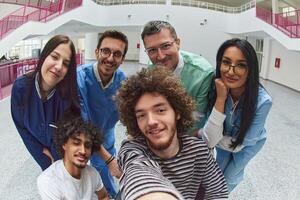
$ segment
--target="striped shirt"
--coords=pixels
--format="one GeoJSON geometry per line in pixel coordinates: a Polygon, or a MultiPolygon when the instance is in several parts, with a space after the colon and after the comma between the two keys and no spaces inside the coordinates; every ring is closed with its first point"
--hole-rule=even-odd
{"type": "Polygon", "coordinates": [[[185,135],[180,137],[180,150],[174,157],[167,159],[162,159],[155,155],[148,147],[144,138],[133,139],[124,141],[119,152],[119,163],[124,173],[123,174],[120,180],[120,188],[122,199],[130,200],[139,197],[144,194],[151,192],[167,192],[173,195],[179,199],[195,199],[197,193],[200,185],[205,189],[205,199],[209,200],[214,199],[228,199],[228,194],[225,179],[216,162],[210,153],[206,144],[204,141],[194,137],[185,135]]]}

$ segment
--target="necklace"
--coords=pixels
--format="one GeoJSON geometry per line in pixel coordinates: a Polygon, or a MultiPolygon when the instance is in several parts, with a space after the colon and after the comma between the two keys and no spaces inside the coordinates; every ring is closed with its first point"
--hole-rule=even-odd
{"type": "Polygon", "coordinates": [[[230,112],[230,125],[232,126],[236,126],[234,125],[232,119],[233,121],[233,116],[236,109],[238,105],[239,101],[238,99],[235,103],[234,101],[232,108],[230,112]]]}

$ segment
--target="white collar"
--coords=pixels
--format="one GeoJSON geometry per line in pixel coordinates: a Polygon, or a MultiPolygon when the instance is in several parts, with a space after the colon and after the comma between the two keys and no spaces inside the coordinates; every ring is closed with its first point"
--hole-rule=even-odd
{"type": "MultiPolygon", "coordinates": [[[[41,91],[39,83],[39,73],[37,73],[35,77],[35,87],[37,92],[40,99],[42,98],[41,95],[41,91]]],[[[51,91],[47,96],[47,100],[49,100],[54,94],[56,90],[55,88],[51,90],[51,91]]]]}
{"type": "Polygon", "coordinates": [[[184,66],[184,61],[182,55],[181,56],[180,52],[178,52],[179,56],[179,60],[177,65],[174,71],[174,74],[178,77],[180,77],[180,75],[184,66]]]}

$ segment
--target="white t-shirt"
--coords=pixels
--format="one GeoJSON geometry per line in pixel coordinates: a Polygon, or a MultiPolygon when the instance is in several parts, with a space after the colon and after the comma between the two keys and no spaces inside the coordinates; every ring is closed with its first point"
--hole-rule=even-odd
{"type": "Polygon", "coordinates": [[[98,172],[92,167],[88,165],[82,170],[80,179],[77,179],[71,176],[66,169],[63,163],[63,160],[58,160],[40,174],[37,180],[37,184],[39,192],[43,200],[98,200],[98,198],[95,192],[96,192],[102,189],[103,185],[102,181],[98,172]]]}

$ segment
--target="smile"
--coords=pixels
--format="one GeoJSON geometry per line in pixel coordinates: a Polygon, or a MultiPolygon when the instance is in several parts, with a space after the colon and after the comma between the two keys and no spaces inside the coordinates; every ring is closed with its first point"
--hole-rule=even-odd
{"type": "Polygon", "coordinates": [[[227,82],[233,83],[237,81],[239,80],[231,77],[225,77],[227,82]]]}
{"type": "Polygon", "coordinates": [[[150,135],[157,135],[163,131],[165,129],[152,129],[146,132],[150,135]]]}
{"type": "Polygon", "coordinates": [[[81,162],[84,162],[88,159],[84,156],[76,156],[77,160],[81,162]]]}
{"type": "Polygon", "coordinates": [[[59,74],[56,73],[52,71],[49,72],[55,77],[58,78],[60,77],[59,74]]]}

